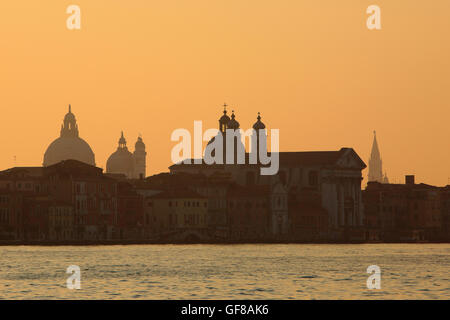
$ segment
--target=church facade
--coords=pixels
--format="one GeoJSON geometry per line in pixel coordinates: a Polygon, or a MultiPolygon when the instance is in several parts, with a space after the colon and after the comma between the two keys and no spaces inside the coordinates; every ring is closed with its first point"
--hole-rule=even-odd
{"type": "MultiPolygon", "coordinates": [[[[352,148],[342,148],[336,151],[279,152],[279,170],[277,175],[260,175],[260,164],[251,164],[247,161],[243,164],[198,164],[192,159],[191,164],[186,163],[174,164],[169,168],[171,173],[181,172],[203,174],[210,176],[219,172],[229,172],[237,183],[241,185],[265,185],[274,186],[280,183],[287,191],[289,196],[288,202],[289,214],[282,218],[283,223],[281,229],[286,228],[295,215],[303,213],[295,212],[293,208],[304,208],[303,203],[313,201],[307,205],[317,207],[317,211],[324,209],[328,212],[328,225],[332,233],[327,236],[332,238],[334,232],[337,238],[343,235],[339,233],[344,229],[357,229],[363,226],[364,216],[361,194],[362,170],[366,168],[366,165],[352,148]]],[[[224,133],[226,128],[239,129],[234,114],[229,118],[224,110],[224,114],[219,120],[219,130],[224,133]]],[[[259,130],[266,130],[259,114],[253,128],[259,138],[259,130]]],[[[266,143],[257,144],[264,147],[267,151],[266,143]]]]}

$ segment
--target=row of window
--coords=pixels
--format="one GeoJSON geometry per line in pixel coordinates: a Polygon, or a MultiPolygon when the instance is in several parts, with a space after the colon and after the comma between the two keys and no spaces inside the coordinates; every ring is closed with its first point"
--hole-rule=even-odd
{"type": "MultiPolygon", "coordinates": [[[[203,202],[203,204],[199,201],[184,201],[183,203],[183,207],[200,207],[203,205],[206,209],[207,205],[207,201],[203,202]]],[[[168,201],[168,206],[171,207],[178,207],[178,201],[168,201]]],[[[153,202],[151,201],[150,200],[147,204],[148,207],[153,207],[153,202]]]]}
{"type": "MultiPolygon", "coordinates": [[[[205,214],[202,214],[195,213],[191,214],[184,214],[183,217],[184,221],[184,225],[201,225],[206,223],[207,218],[205,214]]],[[[155,225],[158,221],[157,216],[153,215],[145,214],[144,217],[144,223],[145,225],[149,225],[151,220],[155,225]]],[[[169,225],[178,225],[178,215],[176,214],[169,214],[168,217],[168,221],[169,225]]],[[[161,226],[163,226],[165,221],[161,221],[161,226]]]]}
{"type": "Polygon", "coordinates": [[[86,193],[90,194],[96,191],[98,193],[108,192],[115,193],[117,187],[113,184],[104,184],[80,183],[76,183],[75,186],[75,191],[77,194],[86,193]]]}

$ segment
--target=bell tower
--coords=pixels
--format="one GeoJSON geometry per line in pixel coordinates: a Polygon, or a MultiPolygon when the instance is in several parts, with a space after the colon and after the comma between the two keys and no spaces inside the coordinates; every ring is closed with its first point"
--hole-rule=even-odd
{"type": "Polygon", "coordinates": [[[134,178],[137,179],[142,179],[146,177],[146,156],[145,145],[141,136],[139,136],[136,143],[135,144],[135,150],[133,154],[134,162],[134,178]]]}
{"type": "Polygon", "coordinates": [[[382,183],[384,179],[382,169],[382,161],[377,141],[376,132],[377,131],[374,131],[374,135],[373,144],[372,146],[371,155],[369,159],[369,166],[368,181],[376,181],[382,183]]]}

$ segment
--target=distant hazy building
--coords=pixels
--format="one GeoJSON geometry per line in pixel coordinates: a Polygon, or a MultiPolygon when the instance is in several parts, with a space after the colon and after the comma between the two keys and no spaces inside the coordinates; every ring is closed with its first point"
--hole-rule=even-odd
{"type": "Polygon", "coordinates": [[[53,141],[48,147],[44,155],[43,166],[49,166],[64,160],[73,159],[95,166],[95,156],[90,146],[86,141],[79,137],[79,131],[75,116],[71,111],[71,107],[69,104],[69,110],[64,119],[62,126],[61,125],[60,137],[53,141]]]}
{"type": "Polygon", "coordinates": [[[144,178],[146,174],[146,156],[145,145],[141,137],[138,137],[137,141],[135,144],[135,151],[132,153],[128,150],[124,136],[122,131],[119,141],[117,150],[111,154],[107,161],[106,168],[106,172],[110,174],[124,174],[128,178],[133,179],[144,178]]]}
{"type": "Polygon", "coordinates": [[[389,181],[386,172],[383,176],[382,165],[382,161],[377,141],[376,137],[376,133],[374,130],[374,138],[371,153],[371,155],[369,159],[369,166],[368,181],[374,181],[382,183],[389,183],[389,181]]]}

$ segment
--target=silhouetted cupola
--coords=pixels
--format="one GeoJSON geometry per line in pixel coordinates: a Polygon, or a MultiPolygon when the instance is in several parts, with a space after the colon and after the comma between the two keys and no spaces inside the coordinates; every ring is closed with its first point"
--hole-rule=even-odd
{"type": "Polygon", "coordinates": [[[126,139],[124,138],[123,131],[121,133],[121,138],[120,136],[118,148],[121,149],[127,149],[126,143],[126,139]]]}
{"type": "Polygon", "coordinates": [[[234,109],[232,112],[231,119],[228,124],[228,128],[231,129],[235,129],[233,130],[239,129],[239,122],[235,120],[234,109]]]}
{"type": "Polygon", "coordinates": [[[227,106],[226,102],[224,105],[224,109],[223,114],[219,120],[219,130],[222,132],[226,132],[224,131],[228,128],[228,124],[230,120],[230,118],[227,114],[226,108],[227,106]]]}
{"type": "Polygon", "coordinates": [[[257,121],[254,123],[253,128],[253,129],[257,131],[261,129],[265,129],[265,125],[261,120],[260,112],[258,112],[257,121]]]}
{"type": "Polygon", "coordinates": [[[71,106],[69,103],[69,110],[67,114],[65,115],[62,126],[61,127],[61,131],[60,136],[63,137],[78,137],[79,134],[75,116],[71,111],[71,106]]]}

